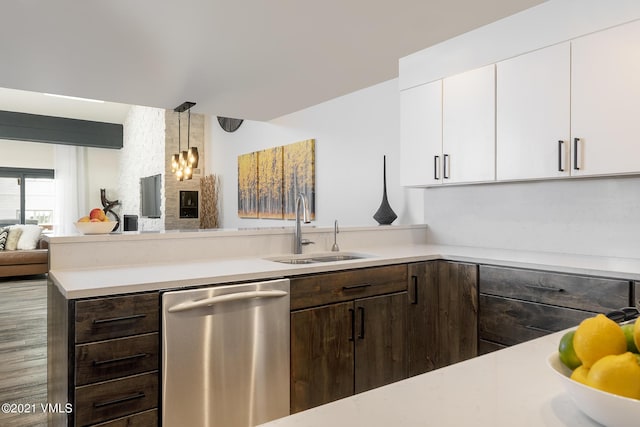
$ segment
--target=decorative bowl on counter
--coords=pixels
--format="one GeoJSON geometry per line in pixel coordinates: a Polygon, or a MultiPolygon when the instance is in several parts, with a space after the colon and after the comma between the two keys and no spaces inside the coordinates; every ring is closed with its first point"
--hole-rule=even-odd
{"type": "Polygon", "coordinates": [[[86,235],[93,234],[107,234],[111,232],[115,227],[117,223],[116,221],[107,221],[103,222],[75,222],[74,224],[77,230],[81,233],[86,235]]]}
{"type": "Polygon", "coordinates": [[[590,387],[570,379],[571,371],[560,360],[558,352],[554,352],[548,359],[548,365],[559,378],[565,389],[579,409],[588,416],[599,423],[609,427],[638,427],[640,424],[640,400],[633,399],[616,395],[590,387]]]}

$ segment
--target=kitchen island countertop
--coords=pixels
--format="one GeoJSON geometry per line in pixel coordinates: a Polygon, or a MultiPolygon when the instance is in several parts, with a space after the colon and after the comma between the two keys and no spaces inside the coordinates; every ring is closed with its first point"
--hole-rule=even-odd
{"type": "Polygon", "coordinates": [[[556,350],[563,331],[446,367],[266,423],[262,427],[297,427],[356,426],[377,427],[400,426],[404,427],[447,426],[510,427],[514,426],[549,427],[595,427],[600,425],[583,414],[573,402],[547,363],[547,358],[556,350]]]}
{"type": "Polygon", "coordinates": [[[384,247],[351,247],[347,251],[365,254],[365,258],[346,261],[306,264],[285,264],[267,260],[272,256],[260,257],[235,257],[188,261],[177,263],[150,263],[142,265],[128,265],[50,270],[50,277],[66,298],[70,299],[157,290],[265,279],[392,264],[423,261],[437,259],[535,269],[567,273],[590,275],[640,281],[640,260],[632,258],[619,258],[543,252],[507,250],[474,247],[421,244],[409,244],[384,247]]]}

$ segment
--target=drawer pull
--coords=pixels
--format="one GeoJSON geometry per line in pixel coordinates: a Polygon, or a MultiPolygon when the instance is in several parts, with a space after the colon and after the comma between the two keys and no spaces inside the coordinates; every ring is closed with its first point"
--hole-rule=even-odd
{"type": "Polygon", "coordinates": [[[122,362],[129,361],[141,358],[147,357],[149,355],[146,353],[142,353],[138,354],[111,359],[98,361],[94,360],[92,365],[97,367],[100,366],[107,364],[122,362]]]}
{"type": "Polygon", "coordinates": [[[532,325],[526,325],[525,328],[528,329],[536,331],[545,333],[546,334],[550,334],[554,331],[550,331],[546,329],[537,327],[532,325]]]}
{"type": "Polygon", "coordinates": [[[358,339],[364,339],[365,337],[365,311],[364,307],[358,307],[358,311],[359,310],[361,315],[360,324],[360,331],[358,337],[358,339]]]}
{"type": "Polygon", "coordinates": [[[359,289],[369,287],[372,285],[370,284],[360,284],[356,285],[351,285],[343,286],[343,290],[347,291],[350,290],[359,289]]]}
{"type": "Polygon", "coordinates": [[[146,397],[145,392],[139,392],[134,394],[111,400],[100,402],[96,402],[93,404],[94,408],[100,408],[130,401],[146,397]]]}
{"type": "Polygon", "coordinates": [[[349,341],[354,341],[355,331],[355,310],[352,308],[349,309],[349,310],[351,318],[351,334],[349,338],[349,341]]]}
{"type": "Polygon", "coordinates": [[[527,287],[533,289],[555,292],[559,292],[561,293],[566,291],[562,288],[558,288],[550,286],[530,285],[524,285],[527,287]]]}
{"type": "Polygon", "coordinates": [[[558,171],[560,172],[564,172],[563,161],[563,155],[562,157],[563,151],[563,147],[564,141],[559,139],[558,144],[558,171]]]}
{"type": "Polygon", "coordinates": [[[98,319],[92,321],[96,325],[115,322],[131,320],[146,317],[146,314],[135,314],[137,315],[124,316],[120,317],[103,319],[98,319]]]}
{"type": "Polygon", "coordinates": [[[412,274],[411,279],[412,277],[413,289],[413,298],[411,302],[411,304],[416,305],[418,304],[418,277],[412,274]]]}

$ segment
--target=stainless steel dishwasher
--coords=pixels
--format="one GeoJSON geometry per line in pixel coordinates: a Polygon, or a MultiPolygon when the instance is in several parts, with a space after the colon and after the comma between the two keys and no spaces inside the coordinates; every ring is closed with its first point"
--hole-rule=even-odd
{"type": "Polygon", "coordinates": [[[289,279],[165,292],[162,297],[163,315],[162,324],[163,343],[162,374],[162,426],[167,427],[250,427],[289,414],[290,305],[289,279]]]}

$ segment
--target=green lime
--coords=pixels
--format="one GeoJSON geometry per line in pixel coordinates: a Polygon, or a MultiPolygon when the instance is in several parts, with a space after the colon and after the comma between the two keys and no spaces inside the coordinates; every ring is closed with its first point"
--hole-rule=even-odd
{"type": "Polygon", "coordinates": [[[630,352],[634,353],[638,353],[639,352],[637,347],[634,341],[634,324],[632,323],[630,324],[626,324],[621,326],[622,329],[624,333],[627,343],[627,350],[630,352]]]}
{"type": "Polygon", "coordinates": [[[559,357],[562,363],[570,369],[573,370],[582,364],[575,351],[573,345],[573,338],[575,333],[575,329],[564,334],[560,341],[558,349],[559,353],[559,357]]]}

